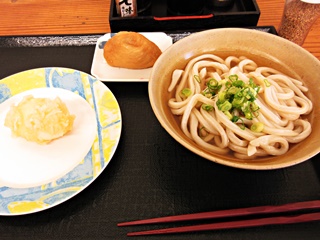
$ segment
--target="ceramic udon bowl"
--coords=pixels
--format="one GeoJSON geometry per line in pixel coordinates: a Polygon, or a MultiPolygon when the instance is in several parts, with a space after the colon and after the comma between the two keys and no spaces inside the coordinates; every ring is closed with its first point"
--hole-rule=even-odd
{"type": "Polygon", "coordinates": [[[193,34],[175,43],[170,47],[159,57],[154,66],[150,76],[148,89],[150,102],[154,113],[162,126],[175,140],[194,153],[204,158],[220,164],[238,168],[259,170],[278,169],[294,165],[305,161],[319,153],[320,147],[319,135],[320,129],[319,113],[320,107],[320,101],[318,100],[320,93],[320,61],[310,53],[301,47],[289,41],[275,35],[256,30],[233,28],[224,28],[204,31],[193,34]],[[222,155],[211,153],[200,147],[186,136],[182,131],[176,117],[171,112],[168,106],[168,100],[170,96],[168,88],[173,70],[177,68],[183,69],[188,61],[195,56],[208,52],[225,55],[245,55],[261,64],[280,70],[287,74],[294,76],[300,76],[302,80],[309,89],[308,96],[314,104],[314,110],[307,116],[312,125],[312,132],[308,138],[297,144],[292,145],[287,153],[281,156],[274,156],[259,158],[252,160],[240,160],[232,156],[232,154],[222,155]]]}

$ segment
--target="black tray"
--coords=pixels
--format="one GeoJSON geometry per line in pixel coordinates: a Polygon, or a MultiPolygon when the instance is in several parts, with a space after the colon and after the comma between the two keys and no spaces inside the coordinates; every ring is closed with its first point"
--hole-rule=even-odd
{"type": "Polygon", "coordinates": [[[156,31],[185,30],[206,29],[224,27],[239,27],[256,26],[260,16],[260,11],[257,2],[254,0],[236,0],[232,6],[226,8],[222,7],[214,8],[205,7],[203,12],[201,15],[193,16],[174,16],[168,12],[166,0],[152,0],[151,7],[144,13],[135,17],[119,17],[117,13],[115,1],[111,1],[109,23],[112,32],[117,32],[122,30],[133,31],[145,31],[149,32],[156,31]]]}
{"type": "MultiPolygon", "coordinates": [[[[92,46],[96,45],[97,41],[102,35],[65,35],[63,36],[24,36],[4,37],[0,38],[0,47],[8,48],[21,47],[57,47],[86,46],[92,46]]],[[[185,31],[181,30],[179,31],[164,31],[167,35],[171,37],[174,43],[179,40],[188,36],[193,33],[197,32],[199,31],[185,31]]],[[[254,26],[252,27],[246,27],[246,28],[273,34],[277,35],[277,32],[274,26],[254,26]]]]}
{"type": "MultiPolygon", "coordinates": [[[[213,163],[194,154],[179,144],[163,129],[152,111],[149,101],[147,82],[131,83],[107,82],[106,85],[111,89],[118,101],[122,112],[123,122],[123,129],[119,145],[110,163],[101,175],[87,188],[71,199],[55,207],[31,215],[10,217],[0,215],[0,240],[27,240],[31,239],[60,240],[118,240],[127,239],[126,232],[156,228],[160,226],[145,226],[121,228],[117,227],[118,222],[162,216],[253,206],[282,204],[299,201],[304,201],[320,199],[320,154],[307,161],[288,168],[269,171],[258,171],[237,169],[213,163]]],[[[16,37],[0,38],[0,79],[26,69],[55,66],[68,67],[90,73],[91,65],[95,48],[95,43],[99,36],[16,37]]],[[[244,240],[268,240],[272,239],[295,240],[305,239],[318,240],[320,233],[320,221],[307,223],[212,231],[133,238],[139,240],[147,239],[184,240],[225,240],[229,239],[244,240]]],[[[179,226],[185,224],[164,224],[159,227],[179,226]]],[[[176,39],[183,38],[182,34],[172,34],[176,39]]],[[[0,204],[3,196],[0,191],[0,204]]],[[[201,223],[194,221],[190,224],[201,223]]]]}

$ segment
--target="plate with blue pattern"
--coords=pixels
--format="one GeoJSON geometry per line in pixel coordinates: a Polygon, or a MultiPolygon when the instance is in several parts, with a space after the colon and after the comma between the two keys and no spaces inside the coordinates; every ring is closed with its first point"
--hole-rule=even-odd
{"type": "Polygon", "coordinates": [[[122,119],[119,104],[110,89],[100,81],[88,74],[77,70],[66,68],[51,67],[32,69],[18,73],[0,80],[0,131],[0,141],[4,146],[0,146],[2,155],[0,165],[8,171],[0,171],[0,215],[23,215],[38,212],[56,206],[71,198],[80,192],[93,182],[103,171],[111,160],[117,148],[120,138],[122,127],[122,119]],[[59,96],[66,104],[71,113],[76,115],[74,127],[71,133],[47,145],[39,145],[33,142],[29,142],[24,139],[13,139],[3,125],[3,120],[7,110],[12,102],[18,101],[27,94],[32,94],[36,97],[52,97],[59,96]],[[74,151],[81,146],[82,151],[74,151]],[[6,162],[2,159],[11,160],[6,162]]]}

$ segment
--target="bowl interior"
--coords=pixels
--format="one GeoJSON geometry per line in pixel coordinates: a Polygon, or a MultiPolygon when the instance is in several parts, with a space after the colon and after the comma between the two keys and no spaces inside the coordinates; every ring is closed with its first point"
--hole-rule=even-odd
{"type": "Polygon", "coordinates": [[[171,136],[188,149],[202,157],[215,162],[229,166],[247,169],[275,169],[290,166],[305,161],[318,153],[320,149],[320,145],[317,134],[320,130],[320,122],[316,120],[319,114],[318,111],[320,104],[316,96],[320,94],[320,61],[308,52],[299,46],[289,41],[274,35],[255,30],[232,28],[220,29],[208,30],[201,32],[195,33],[177,42],[167,49],[158,59],[153,68],[149,82],[149,97],[152,108],[156,116],[161,124],[171,136]],[[255,160],[241,160],[237,159],[231,155],[220,155],[208,152],[200,147],[184,135],[176,118],[171,112],[167,104],[170,97],[168,90],[172,73],[174,69],[178,68],[183,69],[190,58],[209,52],[221,56],[237,55],[236,56],[244,55],[256,61],[259,65],[272,67],[296,78],[300,78],[309,89],[308,96],[314,104],[312,112],[307,116],[312,125],[312,132],[310,136],[300,143],[292,145],[287,153],[281,156],[259,158],[255,160]]]}

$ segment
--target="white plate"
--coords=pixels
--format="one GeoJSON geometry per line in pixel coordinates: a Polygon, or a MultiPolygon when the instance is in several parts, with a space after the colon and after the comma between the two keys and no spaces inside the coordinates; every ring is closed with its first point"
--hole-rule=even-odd
{"type": "Polygon", "coordinates": [[[56,180],[69,172],[82,161],[89,151],[97,135],[97,123],[95,113],[93,109],[88,102],[77,94],[67,90],[59,88],[35,88],[13,96],[0,105],[0,151],[1,155],[0,162],[0,187],[4,186],[15,188],[28,188],[46,184],[56,180]],[[52,99],[59,97],[66,105],[70,113],[75,115],[74,125],[72,131],[61,138],[57,139],[46,145],[42,145],[28,141],[20,137],[13,137],[9,128],[4,126],[4,122],[11,105],[17,105],[26,95],[31,95],[36,98],[48,98],[52,99]]]}
{"type": "Polygon", "coordinates": [[[110,161],[118,145],[122,127],[122,122],[120,108],[113,94],[102,82],[87,74],[76,70],[64,68],[39,68],[15,74],[0,81],[0,145],[0,152],[1,156],[0,163],[0,215],[19,215],[37,212],[57,205],[71,198],[83,190],[98,177],[110,161]],[[66,104],[70,112],[76,115],[73,130],[65,136],[52,142],[52,144],[42,146],[25,140],[21,138],[13,139],[10,130],[3,126],[4,117],[10,105],[21,101],[23,96],[30,93],[36,97],[50,97],[59,96],[66,104]]]}
{"type": "MultiPolygon", "coordinates": [[[[133,69],[110,67],[112,66],[108,65],[103,55],[103,48],[105,44],[114,34],[112,33],[108,33],[98,39],[95,49],[91,70],[91,74],[97,78],[102,81],[117,82],[147,82],[149,78],[152,68],[142,69],[133,69]]],[[[143,32],[139,34],[143,35],[158,46],[162,52],[166,50],[169,46],[173,45],[172,44],[172,38],[164,33],[160,32],[144,33],[143,32]]]]}

